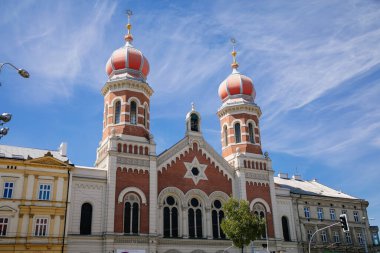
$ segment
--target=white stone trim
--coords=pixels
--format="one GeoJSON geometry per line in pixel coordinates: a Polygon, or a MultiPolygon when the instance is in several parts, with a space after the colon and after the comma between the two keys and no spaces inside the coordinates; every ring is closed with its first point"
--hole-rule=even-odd
{"type": "Polygon", "coordinates": [[[257,203],[263,204],[265,206],[267,213],[271,213],[271,211],[270,207],[266,201],[264,199],[260,198],[255,198],[250,204],[250,210],[253,210],[253,206],[257,203]]]}
{"type": "Polygon", "coordinates": [[[136,193],[140,196],[142,204],[147,204],[146,196],[145,195],[139,188],[135,187],[126,187],[128,188],[124,188],[120,193],[118,197],[118,203],[122,203],[125,195],[130,192],[132,192],[136,193]]]}

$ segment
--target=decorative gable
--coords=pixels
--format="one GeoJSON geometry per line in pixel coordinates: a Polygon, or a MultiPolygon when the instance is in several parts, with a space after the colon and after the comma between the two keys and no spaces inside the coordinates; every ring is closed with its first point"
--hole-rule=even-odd
{"type": "Polygon", "coordinates": [[[28,160],[24,163],[28,164],[41,165],[49,166],[60,167],[68,168],[73,167],[69,164],[68,160],[65,162],[59,160],[55,158],[48,153],[48,154],[43,157],[35,158],[34,159],[29,157],[28,156],[28,160]]]}

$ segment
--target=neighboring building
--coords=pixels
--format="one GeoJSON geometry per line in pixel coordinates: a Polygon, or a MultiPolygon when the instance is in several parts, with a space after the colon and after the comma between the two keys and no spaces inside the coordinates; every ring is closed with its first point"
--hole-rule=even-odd
{"type": "MultiPolygon", "coordinates": [[[[13,186],[18,198],[0,206],[1,217],[8,218],[6,238],[0,244],[19,242],[30,248],[33,242],[39,241],[43,250],[59,249],[64,252],[93,253],[99,252],[116,253],[182,253],[223,252],[232,245],[219,226],[224,216],[222,205],[231,196],[248,201],[252,212],[266,219],[266,228],[262,238],[246,248],[245,252],[282,252],[293,253],[306,252],[307,234],[324,225],[328,225],[337,220],[342,209],[347,211],[351,228],[351,244],[342,243],[337,249],[348,250],[351,246],[357,252],[361,251],[360,244],[364,239],[361,227],[369,236],[368,223],[362,224],[361,217],[366,216],[367,202],[336,191],[318,183],[275,176],[268,153],[262,153],[260,126],[261,109],[255,102],[256,93],[251,79],[239,73],[235,50],[233,54],[232,73],[219,85],[220,108],[215,108],[220,121],[222,149],[220,153],[207,143],[202,134],[202,118],[193,105],[186,117],[184,137],[171,147],[160,154],[156,154],[156,143],[150,129],[150,99],[154,91],[146,80],[149,73],[149,63],[145,56],[132,45],[131,24],[127,25],[129,33],[125,36],[126,44],[113,52],[106,66],[108,79],[101,91],[104,97],[103,131],[94,167],[71,166],[64,153],[42,151],[37,155],[36,150],[19,148],[18,153],[10,152],[11,147],[1,146],[10,154],[23,153],[22,160],[12,159],[7,154],[1,161],[8,179],[18,170],[17,179],[8,182],[17,182],[13,186]],[[51,191],[49,200],[33,200],[38,189],[51,191]],[[65,209],[68,205],[66,241],[62,241],[65,209]],[[46,229],[43,237],[39,235],[41,221],[46,229]],[[70,194],[67,205],[65,193],[70,194]],[[16,238],[12,237],[10,231],[14,231],[16,238]]],[[[337,230],[341,242],[346,239],[337,226],[318,235],[317,244],[313,246],[313,253],[328,250],[337,230]]],[[[3,190],[5,197],[10,190],[3,190]]],[[[3,185],[4,189],[9,189],[10,185],[3,185]]],[[[231,253],[237,249],[227,249],[231,253]]]]}
{"type": "Polygon", "coordinates": [[[66,145],[62,144],[59,151],[51,151],[0,145],[0,191],[1,195],[0,208],[0,252],[46,252],[61,251],[64,243],[65,223],[67,208],[68,184],[70,171],[73,167],[66,156],[66,145]]]}
{"type": "Polygon", "coordinates": [[[275,177],[275,183],[278,188],[289,190],[295,216],[296,231],[300,248],[305,252],[307,251],[311,235],[318,229],[340,222],[339,216],[346,213],[349,226],[349,232],[344,232],[339,224],[317,233],[313,238],[311,246],[313,252],[324,252],[328,250],[340,252],[365,252],[365,239],[370,253],[373,252],[373,244],[369,235],[371,235],[369,228],[368,220],[362,217],[368,217],[366,209],[369,203],[363,199],[359,199],[335,190],[321,184],[315,180],[309,181],[302,180],[298,175],[288,178],[287,174],[280,173],[279,177],[275,177]]]}

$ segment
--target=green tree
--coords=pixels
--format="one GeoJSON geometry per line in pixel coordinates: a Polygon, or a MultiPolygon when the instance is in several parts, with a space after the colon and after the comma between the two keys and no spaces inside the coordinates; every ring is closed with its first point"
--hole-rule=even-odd
{"type": "Polygon", "coordinates": [[[249,245],[250,242],[260,238],[265,230],[265,220],[251,213],[248,202],[244,200],[238,200],[231,197],[223,206],[225,216],[221,224],[221,227],[223,231],[232,242],[235,247],[241,248],[243,253],[244,246],[249,245]]]}

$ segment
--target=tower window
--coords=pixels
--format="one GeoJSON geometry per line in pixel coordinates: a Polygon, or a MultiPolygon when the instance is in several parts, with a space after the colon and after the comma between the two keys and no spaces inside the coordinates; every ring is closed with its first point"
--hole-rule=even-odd
{"type": "Polygon", "coordinates": [[[130,123],[136,125],[137,123],[137,109],[136,102],[132,101],[130,107],[130,123]]]}
{"type": "Polygon", "coordinates": [[[249,139],[251,143],[255,143],[255,139],[253,126],[252,123],[249,123],[248,125],[249,135],[249,139]]]}
{"type": "Polygon", "coordinates": [[[282,222],[283,236],[285,241],[290,241],[290,236],[289,231],[288,220],[286,216],[283,216],[282,218],[282,222]]]}
{"type": "Polygon", "coordinates": [[[227,146],[228,146],[228,137],[227,126],[224,126],[223,132],[224,138],[224,145],[227,146]]]}
{"type": "Polygon", "coordinates": [[[121,103],[122,102],[118,101],[115,103],[114,114],[114,123],[116,124],[120,123],[121,106],[121,103]]]}
{"type": "Polygon", "coordinates": [[[199,118],[196,114],[192,113],[194,114],[191,114],[191,131],[193,131],[198,132],[199,130],[199,118]]]}
{"type": "Polygon", "coordinates": [[[235,143],[240,143],[241,141],[241,134],[240,123],[236,123],[234,127],[235,131],[235,143]]]}

